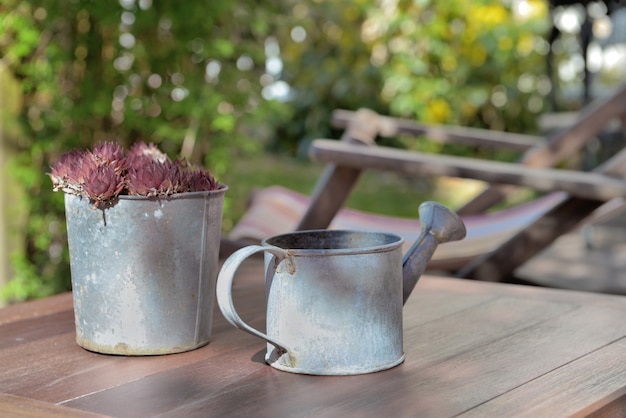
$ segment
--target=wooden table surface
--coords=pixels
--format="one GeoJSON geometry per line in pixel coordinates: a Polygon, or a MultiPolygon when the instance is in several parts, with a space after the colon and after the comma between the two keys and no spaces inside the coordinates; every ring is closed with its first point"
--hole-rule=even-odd
{"type": "MultiPolygon", "coordinates": [[[[121,357],[93,353],[76,346],[70,293],[0,309],[0,416],[71,416],[274,417],[324,416],[395,417],[497,417],[626,416],[626,297],[604,295],[423,276],[404,309],[405,362],[390,370],[365,375],[330,377],[299,375],[276,370],[263,363],[264,342],[230,326],[216,309],[212,342],[207,346],[185,353],[152,357],[121,357]]],[[[242,317],[258,328],[264,325],[264,296],[261,261],[251,260],[245,263],[235,281],[235,300],[242,317]]]]}

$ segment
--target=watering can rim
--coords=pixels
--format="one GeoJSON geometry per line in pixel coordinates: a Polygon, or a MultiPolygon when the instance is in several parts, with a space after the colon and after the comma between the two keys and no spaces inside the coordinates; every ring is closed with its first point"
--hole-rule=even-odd
{"type": "Polygon", "coordinates": [[[397,248],[401,248],[405,241],[403,237],[393,233],[378,231],[352,230],[348,229],[313,229],[311,230],[305,230],[297,231],[281,234],[266,238],[262,240],[262,245],[279,248],[288,251],[289,254],[294,255],[319,256],[329,256],[352,255],[365,253],[370,254],[377,252],[385,252],[393,250],[397,248]],[[314,234],[334,235],[349,234],[354,234],[374,236],[382,236],[387,238],[388,242],[384,243],[369,245],[357,246],[350,248],[322,248],[318,249],[306,248],[284,248],[278,245],[272,243],[272,242],[288,236],[301,235],[312,235],[314,234]]]}

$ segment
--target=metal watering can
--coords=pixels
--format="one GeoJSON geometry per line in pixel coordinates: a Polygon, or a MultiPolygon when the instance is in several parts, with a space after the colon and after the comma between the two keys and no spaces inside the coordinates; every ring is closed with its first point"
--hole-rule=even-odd
{"type": "Polygon", "coordinates": [[[217,279],[217,299],[221,312],[232,325],[267,341],[266,363],[277,369],[297,373],[320,375],[347,375],[367,373],[388,369],[404,362],[402,326],[402,308],[439,244],[464,238],[467,230],[458,215],[444,206],[434,202],[423,202],[419,209],[421,228],[420,236],[406,254],[402,256],[403,237],[390,233],[333,230],[318,230],[295,232],[268,238],[260,245],[247,246],[232,254],[224,263],[217,279]],[[232,294],[232,283],[239,265],[248,257],[260,251],[265,253],[267,316],[265,333],[251,327],[240,318],[235,309],[232,294]]]}

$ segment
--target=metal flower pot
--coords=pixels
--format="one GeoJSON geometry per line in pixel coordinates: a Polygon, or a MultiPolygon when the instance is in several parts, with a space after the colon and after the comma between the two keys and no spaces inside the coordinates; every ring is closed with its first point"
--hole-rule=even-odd
{"type": "Polygon", "coordinates": [[[153,355],[188,351],[207,344],[210,340],[224,196],[227,187],[215,191],[184,193],[161,199],[121,195],[116,203],[105,209],[94,208],[88,199],[69,194],[65,194],[65,204],[74,306],[77,343],[86,349],[101,353],[127,355],[153,355]]]}

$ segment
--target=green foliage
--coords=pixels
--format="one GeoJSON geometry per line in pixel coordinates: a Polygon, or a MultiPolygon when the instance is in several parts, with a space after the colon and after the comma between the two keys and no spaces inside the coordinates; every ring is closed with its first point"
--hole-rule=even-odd
{"type": "MultiPolygon", "coordinates": [[[[531,12],[523,16],[515,13],[512,2],[493,0],[435,2],[427,0],[421,1],[376,2],[372,0],[363,0],[356,2],[318,2],[294,5],[293,13],[298,19],[294,27],[302,27],[307,37],[298,43],[283,35],[285,66],[284,78],[294,87],[296,97],[293,106],[297,117],[281,128],[288,138],[294,135],[305,138],[328,135],[328,112],[337,107],[350,108],[369,107],[387,114],[417,119],[426,122],[482,127],[498,130],[530,133],[536,130],[536,117],[544,108],[544,97],[550,87],[545,71],[544,60],[547,46],[544,36],[549,28],[545,1],[529,0],[527,11],[531,12]]],[[[395,141],[393,145],[414,148],[426,146],[423,142],[395,141]]],[[[289,139],[278,138],[282,145],[289,139]]],[[[429,151],[442,151],[441,147],[429,151]]],[[[464,148],[463,153],[473,152],[464,148]]]]}
{"type": "Polygon", "coordinates": [[[370,0],[348,1],[291,2],[290,25],[281,28],[277,35],[281,48],[281,56],[284,61],[283,79],[291,86],[293,119],[282,125],[272,144],[273,148],[304,154],[310,140],[335,134],[329,129],[330,114],[334,108],[356,109],[360,107],[367,107],[384,112],[388,112],[380,98],[380,89],[383,82],[380,70],[370,62],[371,46],[361,41],[361,29],[369,10],[377,10],[374,1],[370,0]]]}
{"type": "Polygon", "coordinates": [[[289,115],[285,105],[264,100],[262,96],[265,67],[264,41],[268,33],[274,30],[280,15],[272,2],[190,2],[183,6],[174,1],[124,0],[117,2],[31,0],[25,1],[7,0],[0,7],[0,53],[3,62],[20,83],[24,106],[21,112],[20,135],[10,138],[7,145],[13,156],[8,173],[24,190],[24,244],[13,256],[14,280],[2,291],[5,297],[14,300],[36,297],[69,288],[69,280],[62,196],[51,192],[51,183],[45,174],[61,154],[76,148],[86,149],[103,140],[114,140],[126,147],[137,141],[153,142],[172,156],[182,155],[209,168],[218,179],[227,171],[230,161],[241,153],[255,153],[262,149],[273,124],[289,115]]]}
{"type": "Polygon", "coordinates": [[[425,2],[400,1],[395,8],[384,13],[372,13],[364,29],[364,36],[374,52],[373,58],[384,74],[383,99],[389,103],[392,113],[429,122],[487,127],[492,129],[527,132],[533,129],[535,117],[542,109],[541,105],[547,82],[543,63],[545,48],[544,34],[548,28],[544,5],[534,2],[538,18],[515,16],[512,3],[490,0],[482,0],[470,2],[457,0],[448,2],[425,2]]]}

